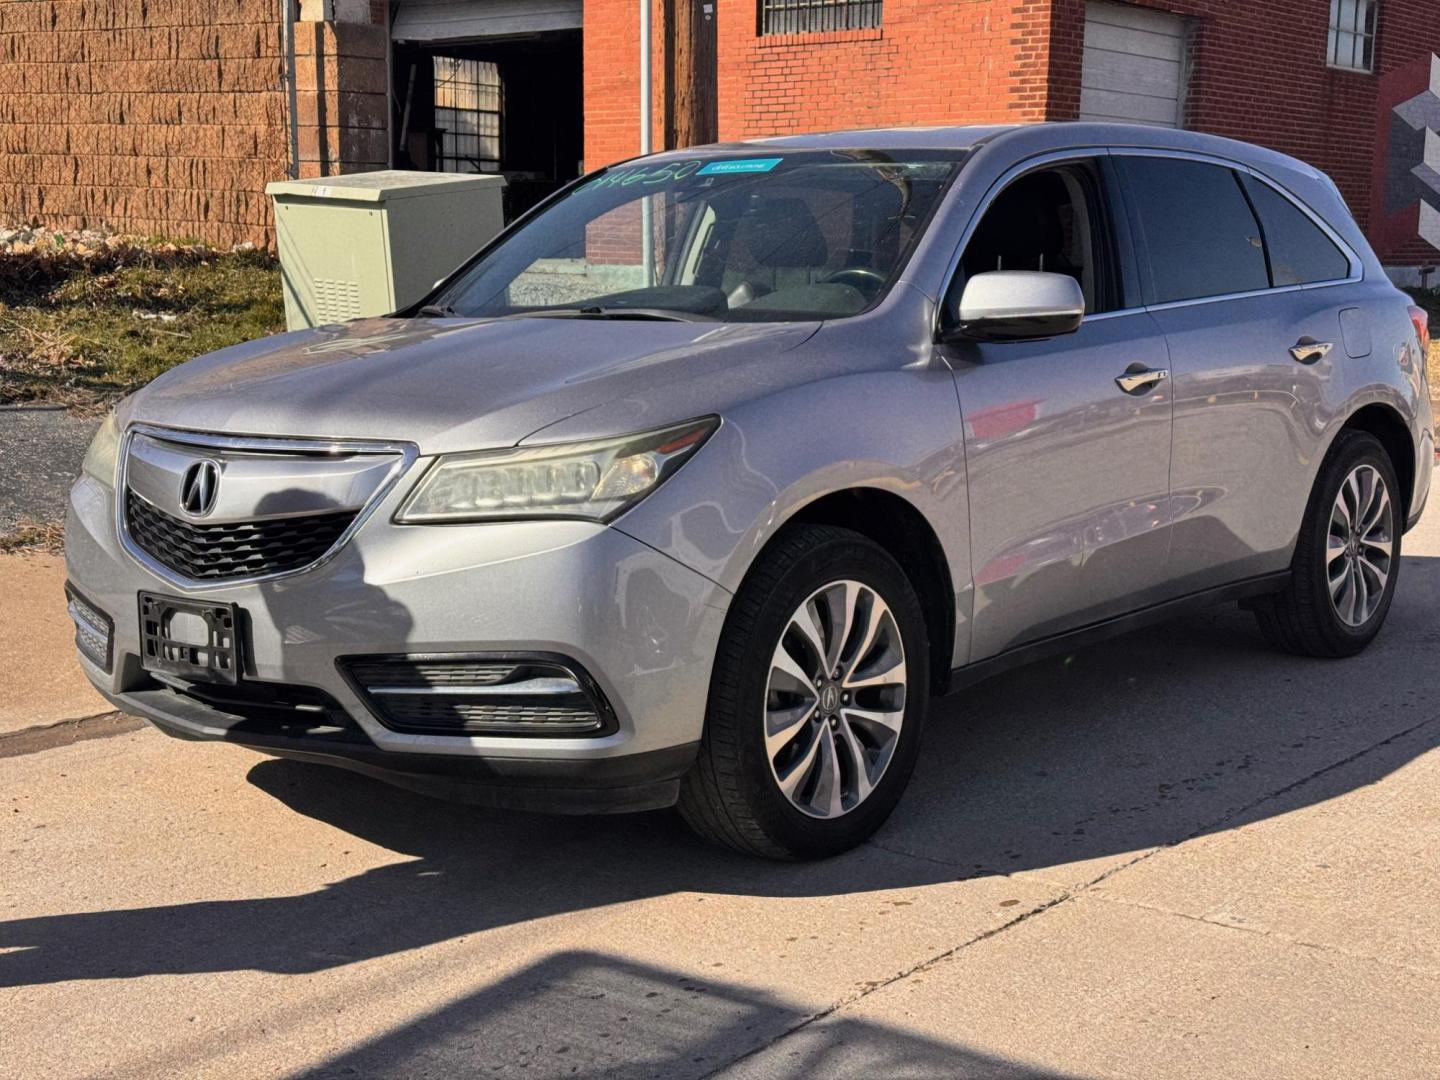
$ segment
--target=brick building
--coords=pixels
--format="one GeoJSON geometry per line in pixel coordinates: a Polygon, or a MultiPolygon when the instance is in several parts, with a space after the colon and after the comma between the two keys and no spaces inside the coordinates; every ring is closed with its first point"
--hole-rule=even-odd
{"type": "MultiPolygon", "coordinates": [[[[291,171],[302,176],[384,167],[501,171],[510,180],[510,210],[517,211],[584,170],[639,151],[639,0],[0,0],[0,223],[34,218],[57,227],[93,224],[222,242],[270,240],[270,219],[262,185],[291,171]]],[[[653,0],[654,146],[856,126],[1114,118],[1184,126],[1263,143],[1310,161],[1333,175],[1387,263],[1417,268],[1440,256],[1440,0],[744,0],[653,0]]]]}

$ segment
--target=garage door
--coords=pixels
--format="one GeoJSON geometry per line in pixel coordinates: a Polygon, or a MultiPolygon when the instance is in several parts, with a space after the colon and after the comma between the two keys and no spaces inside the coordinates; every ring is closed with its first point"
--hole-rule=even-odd
{"type": "Polygon", "coordinates": [[[1137,122],[1172,127],[1181,126],[1185,70],[1185,19],[1169,13],[1120,4],[1092,1],[1087,4],[1080,109],[1080,120],[1137,122]]]}
{"type": "Polygon", "coordinates": [[[401,0],[392,22],[392,36],[395,40],[423,42],[444,41],[451,42],[582,28],[582,0],[401,0]]]}

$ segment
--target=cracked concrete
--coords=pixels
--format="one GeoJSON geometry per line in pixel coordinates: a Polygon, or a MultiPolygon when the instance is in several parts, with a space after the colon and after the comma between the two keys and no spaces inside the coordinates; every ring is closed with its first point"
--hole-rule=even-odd
{"type": "Polygon", "coordinates": [[[1440,527],[1411,533],[1390,626],[1366,655],[1340,664],[1299,660],[1266,651],[1245,615],[1226,608],[992,680],[939,707],[909,796],[873,845],[806,867],[763,864],[698,846],[669,814],[610,819],[552,819],[448,806],[319,767],[269,761],[232,746],[175,743],[148,729],[0,758],[0,1076],[111,1076],[972,1077],[1434,1077],[1440,1069],[1440,807],[1440,671],[1433,662],[1440,602],[1440,527]]]}

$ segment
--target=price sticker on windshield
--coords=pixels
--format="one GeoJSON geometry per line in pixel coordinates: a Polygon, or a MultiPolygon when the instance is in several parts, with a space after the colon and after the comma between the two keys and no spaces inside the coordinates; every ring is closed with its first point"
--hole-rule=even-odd
{"type": "Polygon", "coordinates": [[[699,170],[696,175],[703,176],[762,173],[766,173],[772,170],[783,161],[782,157],[767,158],[733,159],[711,161],[699,170]]]}

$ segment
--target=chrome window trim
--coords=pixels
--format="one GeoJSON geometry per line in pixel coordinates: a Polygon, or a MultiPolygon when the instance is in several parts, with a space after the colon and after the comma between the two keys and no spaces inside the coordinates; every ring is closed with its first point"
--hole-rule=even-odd
{"type": "Polygon", "coordinates": [[[119,444],[115,498],[115,527],[123,550],[146,570],[184,592],[215,591],[281,579],[312,571],[332,559],[350,540],[419,457],[419,449],[414,443],[340,439],[311,439],[288,437],[220,435],[135,422],[126,427],[119,444]],[[397,455],[389,471],[337,540],[322,555],[301,567],[269,574],[200,581],[176,573],[145,552],[130,538],[125,513],[130,442],[138,434],[169,442],[206,449],[301,454],[320,457],[351,453],[356,454],[397,455]]]}
{"type": "Polygon", "coordinates": [[[1246,163],[1214,154],[1160,147],[1126,146],[1092,146],[1044,152],[1022,160],[1001,174],[977,204],[947,265],[939,291],[931,334],[939,336],[944,312],[944,299],[974,231],[994,200],[1011,183],[1024,174],[1045,166],[1086,161],[1102,156],[1157,157],[1194,161],[1244,172],[1274,190],[1314,223],[1337,247],[1347,259],[1349,271],[1348,277],[1298,285],[1281,286],[1131,307],[1084,316],[1081,324],[1143,312],[1165,311],[1185,307],[1359,283],[1364,280],[1364,266],[1353,247],[1313,210],[1268,176],[1246,163]]]}
{"type": "Polygon", "coordinates": [[[1279,286],[1145,305],[1147,311],[1161,311],[1181,307],[1343,285],[1361,283],[1364,279],[1364,265],[1352,246],[1327,222],[1308,206],[1267,175],[1246,163],[1212,154],[1165,148],[1117,147],[1110,150],[1112,157],[1153,157],[1186,160],[1222,167],[1245,173],[1270,188],[1292,205],[1323,232],[1347,259],[1349,274],[1345,277],[1295,285],[1279,286]]]}

